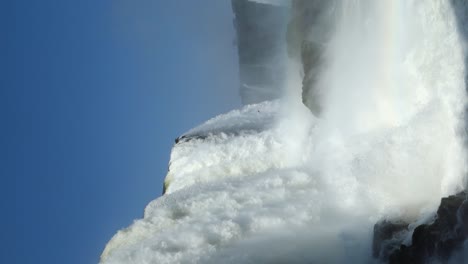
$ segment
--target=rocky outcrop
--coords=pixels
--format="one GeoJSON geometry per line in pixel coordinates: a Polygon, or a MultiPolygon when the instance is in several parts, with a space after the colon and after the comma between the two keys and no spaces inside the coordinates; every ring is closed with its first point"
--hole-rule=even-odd
{"type": "MultiPolygon", "coordinates": [[[[468,196],[464,191],[459,194],[447,197],[442,199],[433,222],[417,226],[412,233],[410,244],[406,244],[402,241],[404,234],[409,232],[409,225],[403,222],[398,222],[384,221],[375,225],[374,230],[373,253],[375,257],[380,259],[387,263],[394,264],[422,264],[431,261],[437,261],[445,264],[453,254],[462,249],[464,243],[468,238],[468,196]]],[[[468,259],[464,259],[462,263],[467,263],[468,259]]]]}
{"type": "Polygon", "coordinates": [[[374,258],[384,259],[388,259],[389,255],[399,248],[402,240],[408,231],[408,222],[398,220],[394,221],[387,220],[383,220],[375,225],[374,228],[372,252],[374,258]]]}

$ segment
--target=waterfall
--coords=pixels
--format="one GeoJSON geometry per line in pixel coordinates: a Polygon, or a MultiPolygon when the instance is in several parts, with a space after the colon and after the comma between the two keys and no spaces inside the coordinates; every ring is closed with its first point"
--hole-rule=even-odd
{"type": "MultiPolygon", "coordinates": [[[[145,216],[126,229],[119,231],[106,247],[101,262],[108,263],[372,263],[371,245],[374,224],[379,220],[396,218],[423,224],[430,220],[442,197],[464,189],[466,185],[467,162],[464,144],[464,114],[467,98],[465,88],[465,49],[460,18],[456,17],[450,1],[442,0],[297,0],[283,8],[291,8],[290,22],[285,38],[285,47],[276,50],[289,52],[284,74],[282,99],[245,106],[214,118],[180,136],[172,151],[166,183],[166,194],[150,203],[145,210],[145,216]]],[[[268,1],[256,1],[259,8],[268,1]]],[[[460,6],[464,1],[452,0],[460,6]]]]}
{"type": "MultiPolygon", "coordinates": [[[[301,150],[313,160],[315,155],[324,156],[315,152],[318,144],[329,151],[326,141],[345,141],[345,151],[349,152],[349,160],[329,160],[346,167],[345,172],[353,171],[351,176],[363,179],[369,174],[369,180],[381,188],[383,193],[390,191],[389,196],[402,195],[413,203],[414,193],[418,188],[425,190],[418,201],[437,201],[441,195],[447,195],[463,187],[466,170],[466,156],[462,143],[464,122],[463,115],[466,99],[464,78],[465,72],[463,46],[452,7],[448,1],[395,1],[344,0],[335,2],[330,16],[316,24],[332,23],[330,36],[322,49],[320,67],[313,72],[306,72],[304,79],[310,74],[317,75],[316,81],[303,89],[314,91],[304,96],[318,96],[321,110],[319,130],[320,134],[313,139],[316,143],[312,150],[301,150]],[[362,146],[372,144],[372,150],[364,154],[362,146]],[[357,158],[366,166],[354,165],[357,158]]],[[[299,81],[288,81],[286,89],[296,91],[299,81]]],[[[313,33],[306,37],[311,41],[316,37],[313,33]]],[[[287,118],[299,114],[292,112],[287,118]]],[[[309,102],[318,100],[309,97],[309,102]]],[[[343,178],[349,177],[340,172],[343,178]]]]}

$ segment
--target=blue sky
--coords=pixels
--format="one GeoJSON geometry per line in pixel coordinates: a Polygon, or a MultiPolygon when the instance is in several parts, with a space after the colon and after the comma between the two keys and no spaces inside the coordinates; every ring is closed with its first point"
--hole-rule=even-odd
{"type": "Polygon", "coordinates": [[[160,194],[174,138],[196,125],[216,115],[239,106],[237,57],[233,43],[232,13],[229,0],[178,1],[120,0],[87,0],[73,1],[55,0],[29,1],[15,0],[3,6],[1,55],[3,59],[1,85],[2,108],[6,123],[1,143],[7,151],[2,154],[3,165],[1,171],[7,182],[4,186],[2,206],[14,211],[14,218],[5,217],[7,235],[2,241],[4,251],[1,263],[96,263],[105,244],[117,230],[129,225],[135,218],[141,218],[146,204],[160,194]]]}

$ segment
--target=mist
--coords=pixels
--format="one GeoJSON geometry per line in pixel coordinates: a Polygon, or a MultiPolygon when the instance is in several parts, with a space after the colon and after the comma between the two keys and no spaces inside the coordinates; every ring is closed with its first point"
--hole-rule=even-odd
{"type": "MultiPolygon", "coordinates": [[[[398,219],[421,224],[431,220],[441,198],[465,189],[467,175],[464,114],[466,103],[465,41],[460,29],[460,22],[448,1],[360,0],[339,0],[330,2],[315,1],[315,8],[329,14],[309,21],[309,26],[298,28],[286,41],[282,62],[285,66],[280,98],[246,106],[213,118],[183,134],[172,150],[165,195],[147,205],[144,218],[116,234],[103,252],[102,263],[154,262],[165,263],[372,263],[371,243],[374,224],[383,219],[398,219]],[[308,53],[314,55],[313,65],[305,68],[308,53]],[[311,47],[311,52],[304,52],[304,47],[311,47]]],[[[292,10],[290,20],[300,25],[293,17],[301,13],[292,10]]],[[[404,235],[409,238],[415,225],[404,235]]]]}

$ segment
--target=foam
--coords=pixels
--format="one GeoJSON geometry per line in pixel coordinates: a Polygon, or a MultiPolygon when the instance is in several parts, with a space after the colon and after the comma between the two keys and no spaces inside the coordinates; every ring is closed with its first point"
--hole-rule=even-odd
{"type": "Polygon", "coordinates": [[[104,250],[101,263],[362,263],[370,262],[370,248],[373,224],[383,217],[403,217],[414,220],[422,219],[435,209],[441,197],[465,187],[466,157],[462,142],[463,110],[465,106],[463,48],[449,2],[442,0],[423,1],[417,0],[343,1],[337,11],[337,26],[326,52],[326,63],[318,83],[324,98],[322,115],[317,119],[300,101],[300,77],[293,62],[285,96],[282,100],[253,105],[221,115],[190,131],[172,150],[166,195],[151,202],[146,208],[144,217],[115,235],[104,250]]]}

